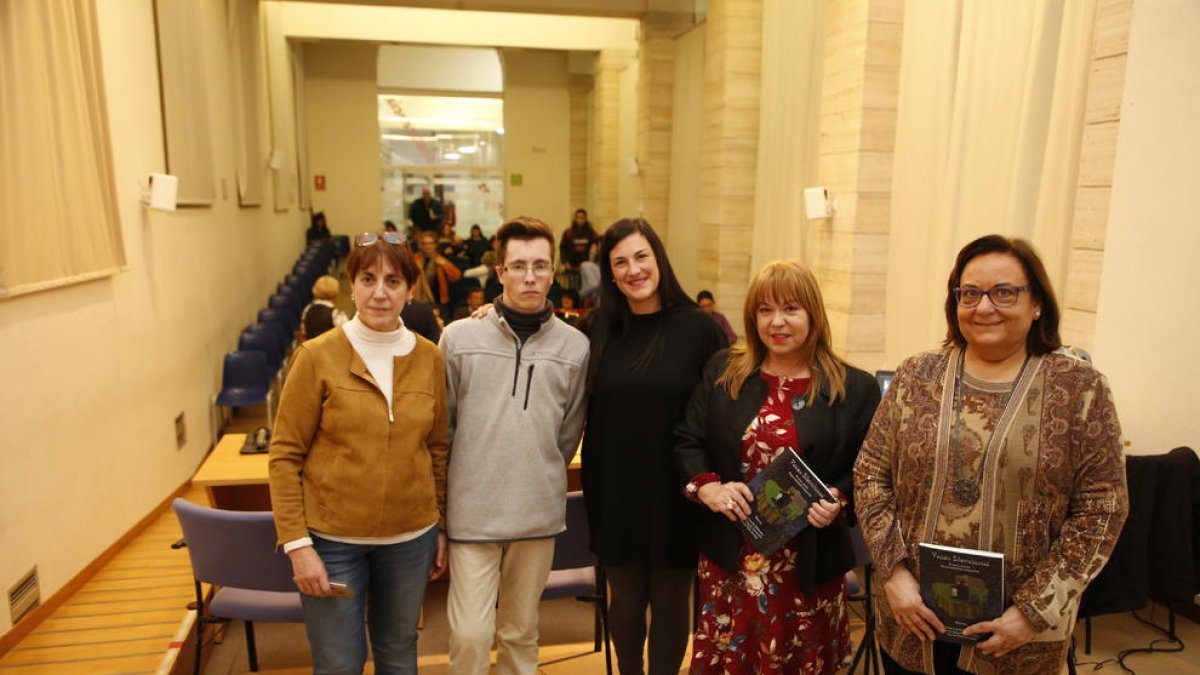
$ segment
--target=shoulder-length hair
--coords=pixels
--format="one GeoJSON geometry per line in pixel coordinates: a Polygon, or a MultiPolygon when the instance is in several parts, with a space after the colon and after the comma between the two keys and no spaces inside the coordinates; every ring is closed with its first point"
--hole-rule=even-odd
{"type": "Polygon", "coordinates": [[[355,245],[346,261],[346,269],[349,280],[352,284],[362,270],[374,266],[378,260],[383,259],[404,279],[407,285],[411,288],[419,275],[419,271],[407,244],[389,244],[382,237],[371,244],[363,246],[355,245]]]}
{"type": "Polygon", "coordinates": [[[769,263],[760,270],[751,282],[743,305],[743,318],[746,340],[731,349],[727,367],[715,383],[736,400],[744,383],[751,374],[760,369],[768,351],[758,334],[757,321],[757,309],[765,302],[785,303],[794,302],[803,307],[808,315],[809,331],[801,349],[811,371],[811,381],[806,398],[811,405],[823,383],[828,386],[831,402],[845,397],[846,362],[832,351],[829,323],[819,286],[811,270],[797,260],[780,260],[769,263]]]}
{"type": "Polygon", "coordinates": [[[993,234],[981,237],[969,243],[960,250],[947,282],[947,293],[944,306],[947,325],[947,334],[942,344],[945,349],[954,346],[966,348],[966,340],[958,324],[957,307],[954,291],[959,285],[964,269],[970,261],[979,256],[992,253],[1009,254],[1019,261],[1031,287],[1031,294],[1041,305],[1040,315],[1033,323],[1026,337],[1026,349],[1030,355],[1043,355],[1054,351],[1062,346],[1059,328],[1061,314],[1046,270],[1038,254],[1030,243],[1022,239],[993,234]]]}
{"type": "MultiPolygon", "coordinates": [[[[617,342],[626,335],[632,313],[628,301],[618,288],[614,279],[610,257],[616,245],[630,235],[640,234],[648,241],[654,255],[659,273],[657,294],[664,311],[695,304],[680,285],[671,265],[662,241],[648,222],[641,218],[627,218],[616,221],[608,227],[601,239],[598,265],[601,279],[597,303],[579,326],[589,337],[591,345],[588,369],[588,387],[594,383],[601,358],[608,344],[617,342]]],[[[631,366],[636,371],[645,368],[663,346],[664,337],[661,328],[631,366]]]]}

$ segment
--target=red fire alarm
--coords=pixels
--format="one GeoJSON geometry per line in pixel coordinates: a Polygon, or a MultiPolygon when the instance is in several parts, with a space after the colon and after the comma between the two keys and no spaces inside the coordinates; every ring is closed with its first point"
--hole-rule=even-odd
{"type": "Polygon", "coordinates": [[[317,191],[324,191],[326,188],[326,177],[323,175],[314,175],[314,186],[317,191]]]}

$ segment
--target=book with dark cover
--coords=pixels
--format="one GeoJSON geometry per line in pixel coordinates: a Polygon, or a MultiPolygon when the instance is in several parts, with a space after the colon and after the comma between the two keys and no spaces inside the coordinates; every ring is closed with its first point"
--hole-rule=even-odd
{"type": "Polygon", "coordinates": [[[962,630],[973,624],[998,618],[1003,611],[1004,593],[1004,557],[1003,553],[920,543],[920,587],[923,602],[938,615],[947,630],[936,639],[961,644],[974,644],[988,635],[963,635],[962,630]]]}
{"type": "Polygon", "coordinates": [[[808,525],[807,516],[810,504],[817,501],[836,501],[823,482],[793,449],[788,448],[746,484],[754,495],[751,515],[737,524],[754,548],[764,555],[771,555],[789,541],[801,530],[808,525]]]}

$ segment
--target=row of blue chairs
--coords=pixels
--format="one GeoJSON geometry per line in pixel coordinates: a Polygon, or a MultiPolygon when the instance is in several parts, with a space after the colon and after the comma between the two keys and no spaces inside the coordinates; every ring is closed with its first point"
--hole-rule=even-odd
{"type": "Polygon", "coordinates": [[[272,382],[282,380],[284,365],[292,347],[303,309],[311,300],[311,287],[318,277],[326,273],[337,260],[334,241],[313,242],[303,253],[267,301],[267,307],[259,311],[255,323],[248,325],[238,337],[237,350],[226,354],[224,359],[221,390],[214,398],[213,403],[218,412],[220,421],[216,424],[214,442],[224,424],[227,409],[266,404],[267,426],[272,428],[274,412],[272,382]]]}

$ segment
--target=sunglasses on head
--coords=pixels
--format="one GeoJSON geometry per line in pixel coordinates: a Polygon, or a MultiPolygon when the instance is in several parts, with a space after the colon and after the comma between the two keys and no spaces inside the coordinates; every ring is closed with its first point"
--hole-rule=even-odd
{"type": "Polygon", "coordinates": [[[406,241],[405,235],[397,232],[387,231],[376,233],[364,233],[355,237],[355,244],[358,246],[369,246],[381,240],[388,244],[397,245],[403,245],[406,241]]]}

